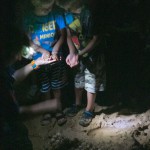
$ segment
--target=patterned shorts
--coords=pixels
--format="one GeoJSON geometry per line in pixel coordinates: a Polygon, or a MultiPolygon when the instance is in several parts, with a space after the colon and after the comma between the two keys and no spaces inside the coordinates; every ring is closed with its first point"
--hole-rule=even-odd
{"type": "Polygon", "coordinates": [[[95,71],[93,72],[89,71],[89,70],[85,65],[84,66],[82,62],[80,62],[80,67],[77,74],[76,73],[75,80],[75,87],[78,88],[85,88],[85,90],[91,93],[96,93],[96,91],[103,91],[105,90],[106,80],[106,74],[105,69],[104,56],[102,55],[97,61],[94,65],[95,71]]]}
{"type": "Polygon", "coordinates": [[[75,79],[75,87],[78,88],[85,88],[85,90],[89,92],[94,93],[96,92],[96,87],[95,89],[96,85],[96,81],[95,76],[92,72],[91,74],[87,68],[85,68],[85,67],[82,63],[81,61],[80,64],[80,71],[76,74],[75,79]]]}

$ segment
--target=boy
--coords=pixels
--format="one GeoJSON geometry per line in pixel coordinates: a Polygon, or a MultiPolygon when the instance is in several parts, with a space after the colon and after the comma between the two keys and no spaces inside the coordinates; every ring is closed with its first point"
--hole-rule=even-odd
{"type": "Polygon", "coordinates": [[[63,54],[61,47],[64,41],[65,29],[65,23],[62,15],[60,11],[56,9],[53,8],[54,2],[56,1],[52,0],[31,0],[31,2],[34,8],[33,11],[30,11],[29,14],[25,17],[24,22],[25,29],[30,39],[31,47],[37,52],[34,56],[33,58],[35,59],[39,57],[43,56],[43,58],[49,58],[49,57],[53,59],[58,60],[61,58],[61,60],[56,62],[52,65],[46,65],[37,70],[37,76],[39,80],[40,84],[40,90],[42,93],[42,99],[45,100],[50,99],[51,95],[50,94],[50,89],[52,89],[54,97],[59,105],[58,108],[58,112],[56,115],[56,117],[58,125],[62,125],[67,121],[62,111],[61,98],[61,89],[65,86],[67,85],[66,68],[66,64],[62,54],[63,54]]]}
{"type": "Polygon", "coordinates": [[[102,53],[98,48],[99,36],[95,33],[91,31],[94,29],[92,22],[93,23],[92,17],[90,12],[88,8],[85,7],[82,0],[59,0],[58,5],[62,7],[67,11],[70,11],[65,13],[65,17],[67,26],[67,41],[70,52],[70,53],[66,59],[66,63],[72,67],[78,64],[77,60],[78,60],[79,57],[79,70],[78,72],[75,76],[75,96],[76,94],[75,104],[67,113],[68,116],[75,116],[77,113],[81,108],[81,102],[83,89],[84,87],[87,92],[87,105],[85,110],[79,122],[80,125],[85,127],[87,126],[91,123],[92,119],[94,116],[94,104],[96,96],[96,91],[98,91],[101,84],[103,84],[105,79],[105,71],[104,69],[105,65],[104,61],[104,57],[102,53]]]}

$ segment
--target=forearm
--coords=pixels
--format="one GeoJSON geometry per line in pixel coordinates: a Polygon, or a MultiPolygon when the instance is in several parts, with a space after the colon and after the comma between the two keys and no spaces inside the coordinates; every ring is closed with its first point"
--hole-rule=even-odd
{"type": "Polygon", "coordinates": [[[52,53],[58,53],[61,47],[64,42],[65,37],[65,33],[64,29],[62,29],[60,38],[59,39],[55,45],[54,45],[52,53]]]}
{"type": "Polygon", "coordinates": [[[70,54],[76,53],[76,49],[72,41],[69,29],[67,29],[67,42],[70,54]]]}
{"type": "Polygon", "coordinates": [[[68,47],[69,49],[69,53],[74,54],[72,53],[76,53],[76,49],[72,41],[72,40],[67,38],[68,47]]]}
{"type": "Polygon", "coordinates": [[[16,71],[13,75],[14,79],[15,77],[16,82],[18,82],[22,81],[29,75],[32,70],[33,72],[33,68],[31,64],[32,63],[28,64],[22,68],[17,70],[16,71]]]}
{"type": "Polygon", "coordinates": [[[32,41],[30,41],[30,46],[37,52],[44,53],[45,50],[40,46],[36,44],[32,41]]]}
{"type": "Polygon", "coordinates": [[[30,63],[20,69],[16,70],[16,71],[13,75],[14,79],[19,82],[23,80],[29,75],[31,71],[38,69],[41,65],[44,65],[52,63],[57,60],[50,60],[50,58],[43,59],[45,58],[41,57],[37,58],[39,59],[34,60],[30,63]]]}
{"type": "Polygon", "coordinates": [[[73,67],[77,65],[78,65],[79,61],[77,60],[79,59],[78,56],[77,51],[71,38],[71,35],[69,29],[67,29],[67,42],[69,50],[69,54],[66,59],[66,63],[71,67],[73,67]]]}
{"type": "Polygon", "coordinates": [[[20,112],[21,114],[28,113],[38,113],[49,112],[50,111],[55,112],[57,109],[57,103],[55,99],[50,99],[52,100],[47,100],[39,103],[28,106],[21,106],[20,108],[20,112]]]}
{"type": "Polygon", "coordinates": [[[92,40],[91,40],[85,48],[80,51],[79,55],[81,56],[92,51],[94,49],[98,42],[98,37],[97,36],[93,36],[92,40]]]}
{"type": "Polygon", "coordinates": [[[52,53],[58,53],[64,41],[64,38],[61,36],[53,48],[52,53]]]}

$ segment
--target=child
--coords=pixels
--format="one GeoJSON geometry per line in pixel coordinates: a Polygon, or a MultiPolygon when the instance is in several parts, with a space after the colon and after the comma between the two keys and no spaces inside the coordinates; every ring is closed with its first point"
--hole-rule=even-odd
{"type": "Polygon", "coordinates": [[[68,110],[67,115],[70,116],[75,116],[77,113],[81,108],[81,102],[83,89],[84,87],[87,92],[87,105],[79,122],[80,125],[85,127],[89,125],[91,123],[92,119],[94,116],[94,106],[96,95],[96,91],[98,91],[101,84],[103,84],[105,79],[105,69],[104,56],[98,46],[99,38],[97,33],[92,31],[94,29],[92,17],[90,12],[88,8],[84,6],[83,1],[81,0],[61,0],[57,1],[59,6],[63,7],[66,11],[65,16],[67,27],[67,40],[70,53],[66,59],[67,64],[71,67],[72,67],[78,64],[77,60],[78,60],[79,57],[79,70],[77,74],[75,76],[75,93],[76,97],[74,106],[70,109],[68,110]]]}
{"type": "Polygon", "coordinates": [[[56,115],[56,117],[58,125],[62,125],[67,121],[62,111],[61,96],[61,89],[65,86],[67,85],[66,68],[66,64],[64,59],[63,58],[63,53],[61,49],[62,44],[63,44],[65,32],[65,24],[64,19],[60,11],[54,8],[54,0],[31,0],[31,2],[34,8],[27,15],[24,20],[24,24],[26,32],[27,32],[30,39],[31,47],[37,52],[34,56],[33,58],[35,59],[39,57],[43,56],[43,58],[50,58],[58,60],[61,58],[61,60],[54,63],[54,64],[50,65],[46,65],[37,70],[37,74],[40,84],[40,92],[41,90],[43,96],[42,99],[45,100],[50,99],[51,95],[50,93],[50,89],[53,89],[52,90],[54,97],[59,105],[58,108],[58,112],[56,115]]]}

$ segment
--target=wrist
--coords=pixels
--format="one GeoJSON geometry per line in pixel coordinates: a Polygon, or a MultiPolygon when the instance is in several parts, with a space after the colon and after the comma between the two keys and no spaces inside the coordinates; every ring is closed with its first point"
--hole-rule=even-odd
{"type": "Polygon", "coordinates": [[[39,47],[39,46],[33,43],[32,42],[31,47],[36,51],[38,51],[39,47]]]}
{"type": "Polygon", "coordinates": [[[52,55],[57,55],[58,53],[59,52],[53,51],[52,50],[52,55]]]}
{"type": "Polygon", "coordinates": [[[84,58],[88,56],[88,53],[82,52],[84,51],[79,50],[78,53],[78,55],[84,57],[84,58]]]}
{"type": "Polygon", "coordinates": [[[44,53],[46,51],[43,49],[38,45],[32,45],[32,48],[37,52],[44,53]]]}
{"type": "Polygon", "coordinates": [[[73,55],[78,55],[78,52],[71,52],[68,54],[73,55]]]}
{"type": "Polygon", "coordinates": [[[38,47],[36,45],[33,45],[31,46],[35,51],[38,47]]]}
{"type": "Polygon", "coordinates": [[[37,66],[34,60],[32,62],[31,60],[31,65],[34,70],[38,69],[39,68],[38,64],[37,66]]]}
{"type": "Polygon", "coordinates": [[[78,55],[81,56],[83,55],[83,52],[80,50],[78,50],[78,55]]]}

